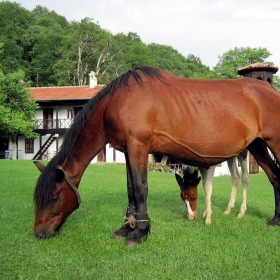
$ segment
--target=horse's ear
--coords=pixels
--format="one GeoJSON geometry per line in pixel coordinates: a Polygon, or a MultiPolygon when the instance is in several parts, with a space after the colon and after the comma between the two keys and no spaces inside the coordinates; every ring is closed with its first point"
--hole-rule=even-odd
{"type": "Polygon", "coordinates": [[[33,161],[33,162],[36,166],[41,173],[45,168],[45,165],[38,161],[33,161]]]}
{"type": "Polygon", "coordinates": [[[198,185],[200,183],[201,177],[199,177],[192,182],[196,185],[198,185]]]}
{"type": "Polygon", "coordinates": [[[64,171],[58,168],[56,170],[56,182],[62,182],[65,176],[64,171]]]}
{"type": "Polygon", "coordinates": [[[194,177],[198,177],[198,170],[195,170],[193,174],[194,175],[196,176],[194,177]]]}
{"type": "Polygon", "coordinates": [[[177,182],[181,188],[181,184],[183,184],[183,179],[179,174],[175,173],[175,177],[177,181],[177,182]]]}

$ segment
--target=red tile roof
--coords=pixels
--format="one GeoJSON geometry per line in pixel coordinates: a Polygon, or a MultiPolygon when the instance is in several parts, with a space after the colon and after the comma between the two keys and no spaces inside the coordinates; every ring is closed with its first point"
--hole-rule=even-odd
{"type": "Polygon", "coordinates": [[[30,92],[33,97],[34,97],[36,101],[44,101],[65,100],[72,100],[89,99],[96,95],[104,86],[105,85],[98,85],[94,88],[89,88],[89,86],[78,86],[56,87],[36,87],[30,88],[30,92]]]}

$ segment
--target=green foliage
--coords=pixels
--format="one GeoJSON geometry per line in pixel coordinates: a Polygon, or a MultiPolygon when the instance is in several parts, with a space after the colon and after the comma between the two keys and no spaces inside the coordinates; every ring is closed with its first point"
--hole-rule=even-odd
{"type": "MultiPolygon", "coordinates": [[[[228,51],[221,56],[219,56],[219,61],[212,71],[216,74],[218,78],[237,78],[241,77],[237,74],[237,69],[245,66],[251,64],[259,62],[265,62],[266,58],[267,58],[271,55],[266,48],[253,48],[248,47],[244,48],[235,48],[228,51]]],[[[267,62],[267,63],[272,64],[268,62],[267,62]]]]}
{"type": "Polygon", "coordinates": [[[273,190],[265,174],[250,175],[250,183],[248,193],[248,209],[243,219],[237,219],[242,193],[239,188],[236,207],[231,215],[226,216],[222,214],[226,208],[230,194],[230,185],[231,181],[229,176],[215,177],[213,192],[213,224],[205,227],[202,215],[205,204],[204,191],[199,184],[199,206],[197,219],[191,222],[186,219],[186,208],[179,195],[179,189],[173,175],[159,172],[148,172],[149,190],[148,209],[152,224],[151,232],[146,242],[134,248],[129,248],[124,245],[124,240],[112,240],[113,232],[120,227],[124,219],[127,203],[125,166],[109,164],[101,165],[89,165],[83,176],[79,189],[82,196],[82,203],[79,209],[72,213],[56,237],[43,240],[38,240],[33,237],[34,207],[32,200],[33,192],[39,173],[31,161],[0,160],[1,194],[0,218],[1,222],[0,249],[0,279],[183,279],[278,279],[280,271],[279,264],[279,227],[271,228],[265,225],[274,214],[273,190]]]}
{"type": "Polygon", "coordinates": [[[273,78],[273,87],[279,91],[280,91],[280,77],[276,75],[274,75],[273,78]]]}
{"type": "Polygon", "coordinates": [[[18,135],[23,135],[29,138],[34,138],[38,135],[33,132],[34,128],[34,123],[33,119],[37,108],[37,105],[26,88],[29,84],[24,83],[24,73],[21,71],[5,75],[0,70],[0,135],[6,137],[11,137],[13,138],[18,135]]]}
{"type": "MultiPolygon", "coordinates": [[[[126,34],[121,33],[114,35],[109,31],[104,29],[91,18],[85,18],[78,22],[74,21],[70,22],[64,17],[39,5],[31,11],[26,10],[18,4],[5,1],[0,3],[0,41],[3,45],[0,57],[2,71],[6,74],[21,70],[25,71],[26,79],[31,81],[31,86],[52,86],[83,85],[88,83],[88,74],[93,70],[97,75],[99,84],[106,84],[120,74],[136,66],[145,65],[160,67],[178,76],[194,78],[239,78],[235,71],[240,67],[257,62],[265,62],[270,55],[266,48],[235,48],[219,56],[219,61],[212,71],[206,66],[202,64],[200,58],[191,53],[186,57],[170,46],[153,43],[145,44],[137,33],[131,31],[126,34]]],[[[279,88],[276,78],[275,88],[279,88]]]]}
{"type": "Polygon", "coordinates": [[[16,72],[19,69],[27,70],[25,68],[24,51],[22,43],[22,36],[27,28],[33,23],[33,17],[29,11],[21,7],[16,3],[6,1],[0,3],[0,42],[4,42],[3,48],[3,52],[0,54],[1,68],[4,73],[16,72]]]}
{"type": "Polygon", "coordinates": [[[67,84],[76,85],[84,85],[87,81],[89,72],[92,70],[98,73],[103,71],[106,66],[106,61],[101,65],[101,69],[97,69],[98,61],[101,54],[110,39],[111,34],[103,29],[90,18],[84,18],[80,23],[76,22],[72,22],[70,28],[71,32],[65,34],[61,46],[60,52],[61,56],[54,65],[54,69],[60,76],[58,83],[61,84],[67,80],[67,84]]]}
{"type": "Polygon", "coordinates": [[[5,74],[22,69],[25,73],[32,86],[81,85],[87,83],[89,71],[95,71],[98,77],[98,82],[102,84],[107,83],[123,72],[140,65],[148,65],[162,68],[174,74],[186,77],[211,77],[211,70],[202,64],[199,58],[192,55],[185,57],[172,47],[156,44],[144,44],[137,33],[130,32],[126,35],[121,33],[113,35],[89,18],[85,18],[79,22],[69,22],[62,16],[39,5],[31,12],[26,10],[16,3],[0,2],[0,14],[4,14],[0,21],[0,42],[3,42],[3,51],[1,55],[2,69],[5,74]],[[13,20],[18,18],[9,15],[18,13],[20,20],[13,20]]]}

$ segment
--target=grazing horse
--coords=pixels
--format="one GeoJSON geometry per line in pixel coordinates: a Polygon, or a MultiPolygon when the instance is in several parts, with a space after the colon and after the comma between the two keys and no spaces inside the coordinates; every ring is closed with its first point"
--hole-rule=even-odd
{"type": "Polygon", "coordinates": [[[103,147],[109,143],[116,149],[124,153],[126,159],[128,206],[126,210],[126,219],[120,229],[115,232],[114,238],[124,237],[128,246],[138,245],[150,233],[150,220],[147,209],[148,185],[147,181],[148,153],[157,153],[166,155],[178,161],[189,165],[207,168],[222,162],[238,154],[246,148],[250,151],[267,175],[274,189],[275,203],[275,213],[269,225],[278,225],[280,220],[280,170],[279,166],[280,156],[280,95],[269,83],[251,78],[217,80],[199,79],[188,79],[175,76],[161,69],[143,66],[127,71],[111,82],[87,103],[75,119],[64,140],[60,150],[44,168],[40,167],[42,172],[37,181],[34,194],[35,216],[34,235],[39,238],[46,238],[54,235],[73,211],[80,206],[80,198],[78,187],[82,176],[87,166],[103,147]]]}
{"type": "MultiPolygon", "coordinates": [[[[187,208],[187,215],[189,220],[193,220],[193,213],[197,213],[198,202],[194,203],[194,199],[198,197],[197,188],[198,182],[195,186],[196,181],[193,181],[192,187],[190,192],[190,185],[189,181],[195,177],[194,173],[197,169],[201,172],[203,187],[205,192],[206,200],[206,208],[202,216],[205,217],[205,224],[210,225],[212,222],[211,218],[212,214],[211,202],[212,190],[212,185],[215,169],[216,166],[212,166],[207,169],[201,167],[199,168],[189,166],[184,170],[188,170],[187,172],[183,171],[184,173],[184,180],[179,181],[179,175],[175,175],[181,190],[181,197],[188,207],[187,208]],[[188,190],[188,193],[185,191],[188,190]]],[[[247,156],[248,152],[246,149],[238,155],[227,160],[228,167],[231,175],[232,185],[232,189],[230,199],[227,208],[224,213],[228,215],[235,206],[238,183],[240,177],[238,169],[236,162],[236,157],[240,163],[242,174],[243,198],[239,213],[237,217],[239,218],[243,217],[247,208],[246,204],[247,200],[247,193],[249,178],[249,174],[247,164],[247,156]]]]}
{"type": "Polygon", "coordinates": [[[187,216],[189,220],[193,220],[196,218],[197,210],[198,198],[197,185],[199,184],[201,177],[198,177],[198,171],[193,169],[189,167],[188,167],[183,170],[183,176],[182,178],[179,174],[175,173],[175,177],[179,186],[181,191],[180,194],[181,199],[185,202],[187,210],[187,216]]]}

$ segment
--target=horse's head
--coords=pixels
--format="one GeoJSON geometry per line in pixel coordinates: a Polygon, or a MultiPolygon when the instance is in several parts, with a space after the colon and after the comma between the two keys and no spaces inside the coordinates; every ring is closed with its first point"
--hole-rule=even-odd
{"type": "Polygon", "coordinates": [[[196,216],[198,203],[198,196],[197,187],[202,177],[198,177],[198,172],[196,169],[192,174],[189,168],[186,168],[183,173],[183,177],[177,174],[175,174],[176,179],[181,191],[180,195],[182,200],[185,202],[187,209],[187,216],[189,220],[194,220],[196,216]]]}
{"type": "Polygon", "coordinates": [[[34,232],[35,237],[40,238],[47,238],[56,234],[58,230],[66,220],[69,215],[76,209],[79,207],[80,200],[80,196],[76,187],[61,167],[54,168],[49,164],[46,168],[41,162],[34,162],[37,167],[42,173],[37,182],[34,194],[34,198],[36,213],[34,232]]]}

